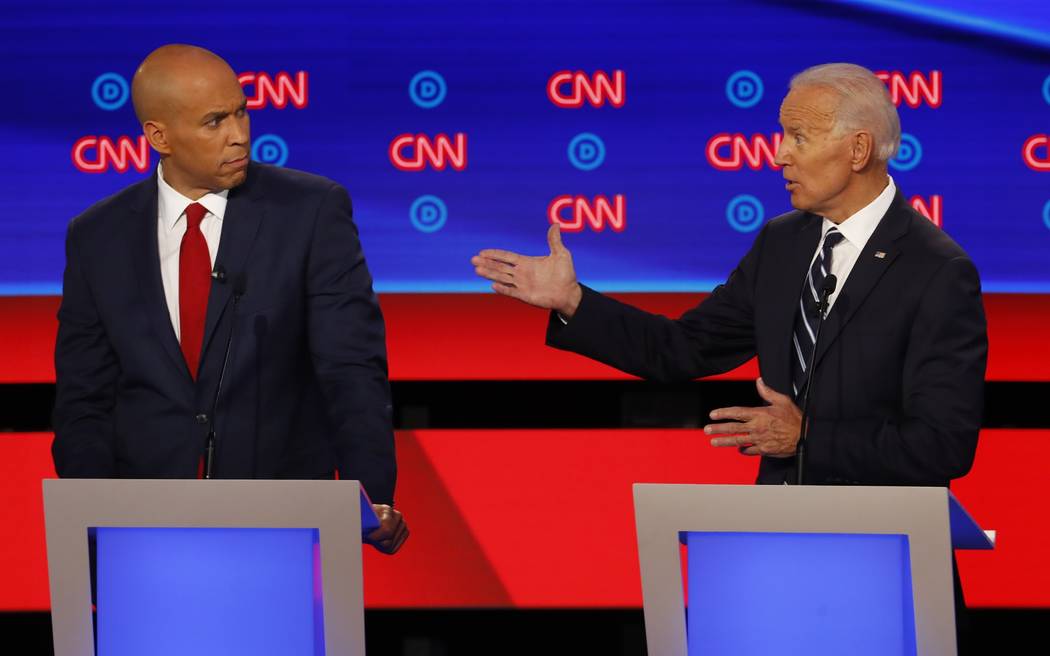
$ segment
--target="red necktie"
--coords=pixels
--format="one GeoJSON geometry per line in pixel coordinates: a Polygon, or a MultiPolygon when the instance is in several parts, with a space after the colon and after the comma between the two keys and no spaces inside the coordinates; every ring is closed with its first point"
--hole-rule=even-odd
{"type": "Polygon", "coordinates": [[[181,243],[179,263],[179,290],[180,336],[181,348],[192,377],[196,381],[203,338],[207,305],[211,282],[211,260],[207,243],[200,229],[200,224],[208,210],[198,203],[192,203],[186,209],[187,228],[181,243]]]}

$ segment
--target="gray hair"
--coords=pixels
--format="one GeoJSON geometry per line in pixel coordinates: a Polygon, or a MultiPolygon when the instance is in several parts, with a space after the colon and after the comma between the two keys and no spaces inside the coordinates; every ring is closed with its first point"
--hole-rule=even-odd
{"type": "Polygon", "coordinates": [[[835,116],[835,129],[838,133],[861,129],[870,131],[874,139],[876,160],[886,162],[894,156],[899,148],[901,132],[899,117],[885,85],[872,71],[858,65],[847,63],[829,63],[809,68],[795,75],[788,86],[791,90],[804,86],[819,86],[827,88],[837,94],[840,100],[835,116]]]}

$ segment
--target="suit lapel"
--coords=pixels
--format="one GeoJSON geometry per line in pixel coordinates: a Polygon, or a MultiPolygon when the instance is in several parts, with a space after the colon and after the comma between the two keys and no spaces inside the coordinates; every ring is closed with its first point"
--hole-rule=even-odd
{"type": "Polygon", "coordinates": [[[202,362],[222,316],[231,299],[238,277],[246,275],[246,262],[264,213],[262,204],[258,202],[258,185],[254,183],[259,171],[254,165],[249,165],[248,177],[242,185],[231,190],[222,224],[220,243],[214,268],[225,270],[227,279],[222,283],[213,281],[209,296],[201,354],[202,362]]]}
{"type": "Polygon", "coordinates": [[[156,171],[152,177],[144,181],[139,194],[131,208],[130,220],[132,227],[129,232],[140,292],[151,325],[163,349],[177,369],[188,379],[190,375],[171,321],[160,271],[158,236],[158,184],[156,171]]]}
{"type": "Polygon", "coordinates": [[[820,361],[892,263],[900,253],[900,248],[895,242],[907,232],[909,217],[906,204],[899,189],[892,204],[861,252],[824,324],[816,357],[820,361]]]}

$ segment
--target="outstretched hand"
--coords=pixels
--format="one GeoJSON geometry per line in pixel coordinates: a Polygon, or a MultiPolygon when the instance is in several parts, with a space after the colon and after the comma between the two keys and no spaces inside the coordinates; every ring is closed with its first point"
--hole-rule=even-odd
{"type": "Polygon", "coordinates": [[[511,297],[541,308],[554,310],[567,319],[573,317],[582,297],[582,292],[577,281],[571,255],[561,241],[560,226],[553,224],[546,234],[551,253],[546,256],[527,256],[499,249],[485,249],[470,259],[478,275],[491,281],[493,290],[499,294],[511,297]]]}

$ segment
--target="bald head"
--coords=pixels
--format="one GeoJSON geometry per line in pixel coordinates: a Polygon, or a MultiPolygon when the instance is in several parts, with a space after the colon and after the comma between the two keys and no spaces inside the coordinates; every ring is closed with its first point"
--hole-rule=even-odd
{"type": "Polygon", "coordinates": [[[137,70],[132,82],[133,104],[147,140],[161,156],[164,180],[182,194],[194,200],[211,191],[232,188],[245,180],[250,150],[249,120],[245,95],[234,71],[223,59],[208,50],[190,45],[173,44],[161,47],[149,54],[137,70]]]}
{"type": "Polygon", "coordinates": [[[195,46],[179,44],[171,44],[160,47],[149,54],[136,71],[132,83],[132,98],[135,111],[141,124],[151,120],[164,120],[171,117],[173,113],[184,109],[188,100],[192,100],[216,86],[236,80],[236,75],[231,68],[222,58],[208,50],[195,46]]]}

